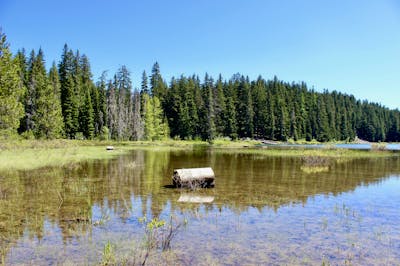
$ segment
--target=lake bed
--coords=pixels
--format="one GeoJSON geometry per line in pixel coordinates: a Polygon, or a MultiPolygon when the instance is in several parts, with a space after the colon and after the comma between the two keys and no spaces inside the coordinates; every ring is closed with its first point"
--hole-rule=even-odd
{"type": "Polygon", "coordinates": [[[85,162],[58,168],[46,168],[30,171],[11,171],[0,174],[0,224],[2,261],[8,264],[96,264],[103,262],[105,245],[110,244],[117,262],[132,260],[140,252],[145,233],[143,217],[149,220],[153,218],[181,225],[171,243],[171,248],[166,256],[161,258],[157,251],[148,260],[148,264],[171,263],[184,265],[237,264],[302,264],[306,265],[337,264],[370,265],[381,264],[393,265],[400,261],[400,232],[398,204],[400,197],[400,157],[355,159],[331,164],[326,171],[311,173],[302,171],[303,159],[294,157],[273,157],[257,154],[226,153],[208,148],[188,150],[159,150],[155,148],[143,150],[138,149],[114,159],[85,162]],[[172,169],[211,166],[216,174],[215,188],[194,190],[176,189],[171,187],[172,169]],[[183,198],[200,199],[201,202],[179,201],[183,198]]]}

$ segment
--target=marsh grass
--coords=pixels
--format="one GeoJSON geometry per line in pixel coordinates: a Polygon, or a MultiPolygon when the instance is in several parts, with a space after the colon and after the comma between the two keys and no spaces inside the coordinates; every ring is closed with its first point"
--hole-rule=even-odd
{"type": "Polygon", "coordinates": [[[182,150],[191,149],[199,147],[208,147],[212,148],[213,152],[222,153],[252,154],[263,156],[296,157],[304,157],[333,158],[338,161],[345,161],[357,158],[365,158],[399,156],[400,153],[395,153],[377,148],[370,151],[350,150],[333,148],[328,145],[327,148],[317,149],[277,149],[273,147],[263,148],[258,148],[260,141],[250,140],[243,140],[233,141],[226,139],[217,139],[210,143],[198,140],[168,140],[151,142],[147,141],[126,142],[104,141],[66,140],[63,139],[59,140],[22,140],[0,141],[0,171],[9,170],[30,170],[47,166],[62,166],[92,159],[105,159],[120,155],[134,149],[163,151],[164,150],[182,150]],[[107,145],[112,145],[116,148],[112,151],[105,151],[107,145]]]}
{"type": "Polygon", "coordinates": [[[327,172],[329,171],[329,166],[301,166],[300,170],[301,169],[304,172],[308,174],[312,174],[316,173],[327,172]]]}
{"type": "Polygon", "coordinates": [[[228,149],[216,147],[212,151],[219,153],[242,154],[248,154],[269,156],[276,157],[313,157],[330,158],[343,161],[360,158],[380,158],[387,157],[400,156],[400,153],[395,153],[390,151],[370,150],[372,151],[364,150],[351,150],[336,148],[307,149],[300,148],[294,149],[281,149],[269,148],[265,149],[255,148],[231,149],[228,149]]]}
{"type": "Polygon", "coordinates": [[[303,164],[300,169],[304,172],[308,174],[315,173],[325,172],[329,171],[329,167],[333,164],[334,159],[330,157],[318,156],[314,156],[308,155],[310,156],[303,156],[302,158],[303,164]]]}
{"type": "Polygon", "coordinates": [[[59,147],[35,147],[23,148],[19,147],[15,149],[8,149],[0,150],[0,170],[30,170],[47,166],[62,166],[75,163],[86,160],[93,159],[104,159],[113,157],[127,152],[130,148],[123,146],[121,146],[112,151],[106,151],[105,146],[81,146],[69,145],[71,146],[59,147]]]}
{"type": "Polygon", "coordinates": [[[108,240],[104,245],[101,255],[101,260],[100,265],[161,265],[174,265],[180,260],[176,254],[171,248],[171,243],[172,241],[178,233],[182,225],[186,225],[186,222],[179,222],[171,216],[169,222],[156,218],[149,220],[145,217],[139,218],[139,221],[142,226],[144,235],[142,240],[136,243],[124,244],[119,243],[115,244],[108,240]],[[126,249],[126,245],[130,246],[130,248],[126,249]],[[120,245],[125,245],[124,247],[120,245]]]}

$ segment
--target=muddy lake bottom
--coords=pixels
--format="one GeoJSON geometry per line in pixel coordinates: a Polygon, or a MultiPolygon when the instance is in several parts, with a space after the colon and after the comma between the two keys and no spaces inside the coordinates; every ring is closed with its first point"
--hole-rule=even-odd
{"type": "Polygon", "coordinates": [[[135,150],[114,159],[85,162],[60,168],[44,168],[32,171],[11,171],[0,173],[0,261],[7,265],[98,265],[104,260],[105,246],[111,245],[116,262],[131,261],[141,250],[145,233],[144,216],[148,220],[155,218],[176,224],[181,224],[171,242],[171,249],[166,252],[156,251],[147,264],[204,265],[345,265],[400,265],[400,157],[358,159],[334,163],[321,172],[305,172],[301,170],[304,163],[300,158],[216,152],[209,148],[190,150],[135,150]],[[216,176],[215,188],[190,191],[170,187],[173,169],[212,166],[216,176]],[[201,199],[207,199],[207,203],[201,203],[201,199]]]}

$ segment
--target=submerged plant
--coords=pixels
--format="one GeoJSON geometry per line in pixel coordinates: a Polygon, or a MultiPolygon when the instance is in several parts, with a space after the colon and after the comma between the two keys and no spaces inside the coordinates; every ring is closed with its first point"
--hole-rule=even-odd
{"type": "Polygon", "coordinates": [[[147,217],[139,218],[139,222],[145,225],[144,248],[144,252],[143,259],[141,265],[145,265],[151,253],[158,250],[162,252],[169,250],[171,247],[171,242],[178,232],[178,230],[181,226],[183,224],[179,222],[174,224],[172,216],[170,218],[170,222],[167,224],[165,220],[161,220],[157,218],[153,218],[150,222],[147,222],[147,217]]]}
{"type": "Polygon", "coordinates": [[[111,241],[108,241],[105,245],[103,249],[101,266],[102,265],[114,265],[116,264],[115,249],[114,245],[109,242],[111,241]]]}

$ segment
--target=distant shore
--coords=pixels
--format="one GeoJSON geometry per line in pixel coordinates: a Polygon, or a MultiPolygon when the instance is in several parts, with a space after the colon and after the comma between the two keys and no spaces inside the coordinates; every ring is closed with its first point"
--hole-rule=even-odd
{"type": "Polygon", "coordinates": [[[336,142],[322,143],[327,147],[322,149],[307,149],[302,147],[308,144],[319,144],[314,142],[276,142],[270,143],[257,140],[243,140],[233,141],[221,139],[217,139],[211,143],[205,141],[191,140],[174,140],[156,141],[152,142],[148,141],[125,141],[121,142],[113,141],[81,140],[69,140],[61,139],[59,140],[24,140],[0,141],[0,171],[15,170],[30,170],[43,167],[52,166],[63,166],[87,160],[102,159],[111,158],[128,152],[135,149],[147,149],[152,150],[169,149],[192,149],[198,147],[208,147],[212,148],[217,152],[221,152],[255,154],[261,154],[267,156],[291,156],[295,157],[306,156],[314,156],[338,158],[365,158],[395,156],[399,156],[399,153],[395,153],[381,149],[386,143],[371,143],[374,148],[367,152],[365,151],[342,149],[335,148],[336,142]],[[300,148],[296,149],[283,149],[273,148],[285,144],[292,145],[299,144],[300,148]],[[106,150],[106,146],[112,146],[116,148],[110,152],[106,150]]]}

